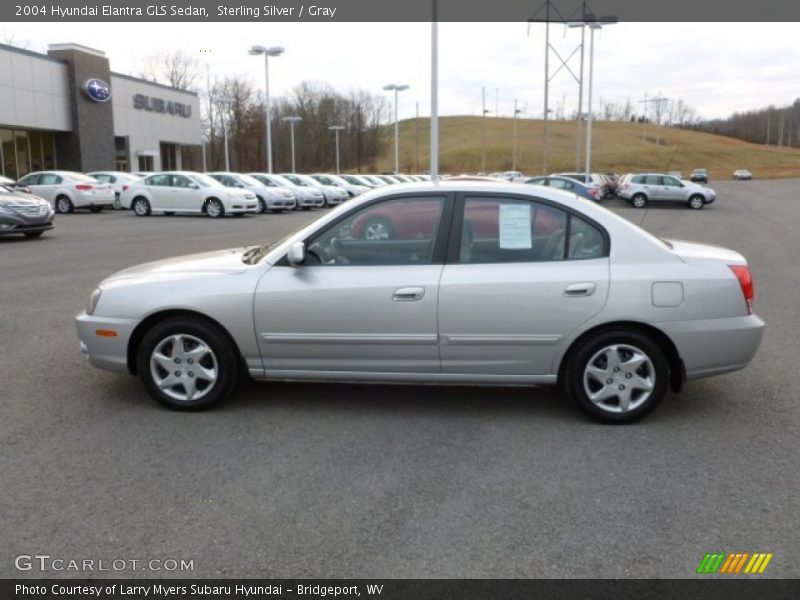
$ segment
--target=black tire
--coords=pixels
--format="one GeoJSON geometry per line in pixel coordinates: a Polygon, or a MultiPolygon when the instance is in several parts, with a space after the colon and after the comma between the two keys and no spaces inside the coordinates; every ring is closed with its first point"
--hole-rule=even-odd
{"type": "Polygon", "coordinates": [[[120,198],[120,193],[115,193],[115,197],[113,205],[114,210],[119,210],[122,208],[120,198]]]}
{"type": "MultiPolygon", "coordinates": [[[[170,409],[182,411],[193,411],[206,409],[229,396],[236,386],[240,372],[240,363],[237,350],[226,333],[219,327],[203,318],[187,316],[168,318],[158,323],[145,334],[140,343],[137,354],[137,371],[144,387],[152,398],[170,409]],[[166,340],[175,335],[189,336],[200,340],[210,348],[216,361],[216,380],[206,388],[200,390],[198,377],[195,384],[203,395],[199,399],[189,400],[179,400],[172,397],[158,386],[152,374],[150,360],[154,350],[166,340]]],[[[175,370],[186,378],[192,367],[187,362],[175,366],[186,371],[175,370]]],[[[181,383],[177,383],[167,390],[175,393],[186,392],[181,383]]]]}
{"type": "Polygon", "coordinates": [[[690,209],[698,210],[704,208],[705,204],[705,198],[699,194],[695,194],[690,197],[687,204],[690,209]]]}
{"type": "Polygon", "coordinates": [[[26,232],[24,233],[25,237],[30,238],[37,238],[42,236],[44,232],[45,231],[35,231],[33,232],[26,232]]]}
{"type": "Polygon", "coordinates": [[[221,201],[216,198],[211,198],[207,200],[205,205],[204,210],[207,216],[211,218],[222,218],[225,214],[225,210],[223,205],[221,201]]]}
{"type": "Polygon", "coordinates": [[[142,217],[151,215],[151,207],[149,202],[146,198],[142,197],[137,197],[132,201],[131,207],[135,215],[142,217]]]}
{"type": "Polygon", "coordinates": [[[646,207],[647,203],[647,198],[644,194],[638,193],[631,198],[631,204],[636,208],[642,208],[646,207]]]}
{"type": "Polygon", "coordinates": [[[390,221],[382,217],[374,217],[367,220],[362,227],[360,234],[361,239],[395,239],[395,229],[390,221]],[[369,230],[378,228],[385,231],[386,237],[369,238],[370,235],[369,230]]]}
{"type": "MultiPolygon", "coordinates": [[[[587,414],[598,421],[617,424],[633,422],[643,417],[654,409],[662,399],[666,392],[669,384],[669,365],[663,350],[649,337],[635,330],[620,329],[602,332],[580,343],[570,354],[565,365],[562,384],[564,391],[587,414]],[[627,374],[623,363],[617,371],[609,370],[609,379],[601,382],[588,375],[588,382],[585,386],[584,377],[590,362],[603,361],[602,355],[598,360],[591,360],[604,349],[617,345],[622,346],[621,354],[628,352],[623,348],[633,348],[644,354],[649,360],[649,364],[643,364],[635,373],[627,374]],[[620,397],[612,396],[597,404],[590,399],[586,387],[599,386],[598,391],[604,387],[631,386],[627,382],[637,375],[645,376],[655,378],[648,397],[642,389],[638,390],[638,398],[630,398],[634,408],[621,412],[620,397]]],[[[631,394],[632,387],[627,393],[631,394]]]]}
{"type": "Polygon", "coordinates": [[[101,213],[104,207],[102,206],[92,206],[88,209],[93,213],[101,213]]]}
{"type": "Polygon", "coordinates": [[[163,214],[167,216],[174,216],[175,214],[175,212],[173,211],[165,211],[163,214]]]}
{"type": "Polygon", "coordinates": [[[261,214],[266,214],[268,211],[267,206],[265,201],[262,197],[258,196],[257,195],[258,207],[258,213],[261,214]]]}
{"type": "Polygon", "coordinates": [[[57,213],[62,214],[74,213],[74,206],[71,200],[66,196],[62,195],[55,198],[55,208],[57,213]]]}

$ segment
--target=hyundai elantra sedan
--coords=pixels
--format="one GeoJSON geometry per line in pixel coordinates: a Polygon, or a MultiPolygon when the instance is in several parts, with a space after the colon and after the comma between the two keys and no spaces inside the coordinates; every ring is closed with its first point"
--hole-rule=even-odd
{"type": "Polygon", "coordinates": [[[557,385],[593,418],[608,422],[629,422],[646,415],[670,389],[677,392],[690,380],[745,368],[758,349],[764,324],[753,312],[754,285],[746,259],[730,249],[689,242],[659,239],[600,206],[562,191],[516,183],[455,182],[398,185],[365,193],[278,242],[167,259],[126,269],[101,282],[76,320],[82,350],[96,367],[137,375],[154,400],[176,410],[204,409],[230,395],[241,376],[264,380],[335,380],[430,384],[557,385]],[[390,225],[394,235],[362,235],[377,217],[390,225]]]}

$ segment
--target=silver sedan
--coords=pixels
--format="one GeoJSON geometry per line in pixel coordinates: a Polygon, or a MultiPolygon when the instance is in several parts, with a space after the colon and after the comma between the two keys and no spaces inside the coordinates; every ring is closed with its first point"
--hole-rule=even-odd
{"type": "Polygon", "coordinates": [[[126,269],[101,282],[76,322],[82,350],[94,366],[137,375],[153,398],[171,408],[185,410],[205,408],[229,395],[242,375],[265,380],[316,380],[480,384],[557,384],[591,416],[605,422],[629,422],[651,412],[669,389],[678,392],[688,380],[730,372],[747,366],[759,346],[764,324],[753,312],[753,283],[747,261],[735,251],[707,245],[656,238],[604,208],[561,191],[515,184],[462,182],[404,184],[368,192],[330,212],[277,244],[229,249],[155,262],[126,269]]]}

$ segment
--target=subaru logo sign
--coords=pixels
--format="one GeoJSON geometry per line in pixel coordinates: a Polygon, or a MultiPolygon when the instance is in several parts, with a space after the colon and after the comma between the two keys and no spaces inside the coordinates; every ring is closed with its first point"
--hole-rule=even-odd
{"type": "Polygon", "coordinates": [[[109,101],[111,97],[111,90],[109,84],[102,80],[94,78],[86,80],[82,87],[84,93],[90,100],[103,103],[109,101]]]}

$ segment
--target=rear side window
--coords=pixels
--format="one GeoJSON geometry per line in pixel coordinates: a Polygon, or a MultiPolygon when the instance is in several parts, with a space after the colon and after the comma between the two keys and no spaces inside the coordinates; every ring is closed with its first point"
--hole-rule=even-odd
{"type": "Polygon", "coordinates": [[[643,184],[645,180],[645,177],[641,175],[636,175],[632,177],[631,177],[630,181],[633,183],[639,184],[643,184]]]}
{"type": "Polygon", "coordinates": [[[570,234],[568,252],[568,258],[571,260],[578,260],[600,258],[605,255],[605,239],[600,229],[587,221],[574,215],[570,215],[570,234]]]}
{"type": "Polygon", "coordinates": [[[648,175],[645,179],[645,184],[650,185],[661,185],[661,180],[663,179],[659,176],[655,175],[648,175]]]}
{"type": "Polygon", "coordinates": [[[39,179],[38,185],[56,185],[62,182],[62,178],[56,174],[50,173],[45,173],[40,176],[39,179]]]}
{"type": "Polygon", "coordinates": [[[170,175],[164,174],[158,174],[147,178],[145,181],[146,185],[151,186],[171,186],[171,179],[170,175]]]}

